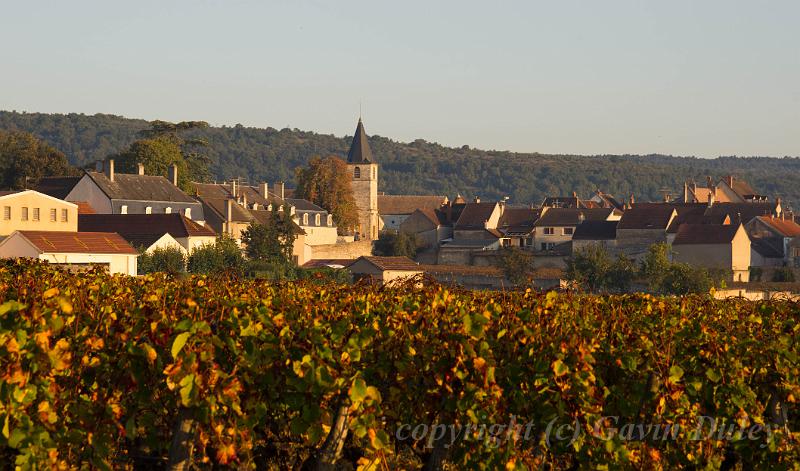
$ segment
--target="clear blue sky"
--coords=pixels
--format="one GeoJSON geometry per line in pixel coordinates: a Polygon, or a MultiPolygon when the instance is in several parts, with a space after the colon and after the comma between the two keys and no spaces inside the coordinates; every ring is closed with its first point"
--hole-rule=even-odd
{"type": "Polygon", "coordinates": [[[562,153],[664,153],[710,157],[721,155],[800,155],[800,1],[677,0],[663,1],[316,1],[34,1],[0,0],[0,108],[19,111],[109,113],[148,119],[184,120],[201,119],[214,124],[290,127],[339,135],[352,134],[362,101],[366,131],[404,141],[420,138],[454,146],[562,153]]]}

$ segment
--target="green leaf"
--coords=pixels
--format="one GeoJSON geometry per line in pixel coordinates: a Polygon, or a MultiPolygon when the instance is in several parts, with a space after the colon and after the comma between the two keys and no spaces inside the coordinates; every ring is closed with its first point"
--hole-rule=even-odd
{"type": "Polygon", "coordinates": [[[2,430],[2,434],[5,438],[9,439],[9,415],[6,415],[4,422],[4,424],[2,430]]]}
{"type": "Polygon", "coordinates": [[[364,380],[360,378],[356,378],[351,386],[349,390],[349,396],[352,402],[355,403],[361,402],[367,396],[368,392],[367,386],[364,380]]]}
{"type": "Polygon", "coordinates": [[[711,368],[710,368],[706,370],[706,377],[710,380],[714,382],[718,382],[722,379],[720,373],[715,370],[711,368]]]}
{"type": "Polygon", "coordinates": [[[682,378],[684,374],[684,370],[679,366],[678,365],[674,365],[670,368],[669,373],[669,380],[673,383],[677,383],[682,378]]]}
{"type": "Polygon", "coordinates": [[[181,403],[185,406],[190,406],[191,396],[194,386],[195,374],[189,374],[182,379],[179,383],[181,387],[180,391],[181,399],[181,403]]]}
{"type": "Polygon", "coordinates": [[[171,350],[171,354],[173,358],[177,358],[177,356],[181,350],[185,345],[191,335],[189,332],[185,332],[178,335],[175,339],[172,346],[171,350]]]}
{"type": "Polygon", "coordinates": [[[563,363],[560,359],[556,360],[552,363],[552,368],[556,376],[559,377],[567,373],[568,373],[569,369],[567,365],[563,363]]]}

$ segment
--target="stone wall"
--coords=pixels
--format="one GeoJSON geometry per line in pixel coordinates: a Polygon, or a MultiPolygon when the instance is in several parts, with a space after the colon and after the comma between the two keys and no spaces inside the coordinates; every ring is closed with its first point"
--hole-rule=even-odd
{"type": "Polygon", "coordinates": [[[367,240],[354,241],[356,242],[334,244],[313,246],[311,255],[312,259],[355,259],[361,256],[368,256],[372,254],[373,241],[367,240]]]}

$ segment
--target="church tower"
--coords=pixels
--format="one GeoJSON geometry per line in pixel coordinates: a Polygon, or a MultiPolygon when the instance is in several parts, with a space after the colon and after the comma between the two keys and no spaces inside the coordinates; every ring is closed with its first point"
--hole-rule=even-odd
{"type": "Polygon", "coordinates": [[[347,159],[347,163],[351,176],[351,183],[355,201],[358,211],[358,225],[356,229],[361,239],[378,240],[379,225],[378,204],[378,164],[374,161],[361,118],[360,117],[357,126],[347,159]]]}

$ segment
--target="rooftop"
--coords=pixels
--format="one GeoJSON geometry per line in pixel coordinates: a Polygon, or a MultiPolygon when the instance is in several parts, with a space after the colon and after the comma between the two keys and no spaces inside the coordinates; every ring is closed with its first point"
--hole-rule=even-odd
{"type": "Polygon", "coordinates": [[[378,268],[382,270],[403,271],[421,271],[420,265],[407,257],[401,256],[391,256],[387,257],[377,256],[361,256],[347,266],[351,266],[361,260],[365,260],[378,268]]]}
{"type": "Polygon", "coordinates": [[[378,195],[378,212],[383,215],[392,214],[410,214],[419,209],[439,209],[446,199],[446,196],[430,195],[378,195]]]}
{"type": "Polygon", "coordinates": [[[162,176],[115,173],[113,182],[108,178],[105,173],[90,171],[85,172],[109,198],[119,200],[172,202],[189,203],[198,203],[168,180],[162,176]]]}
{"type": "Polygon", "coordinates": [[[109,254],[139,254],[123,237],[116,233],[96,232],[66,232],[44,231],[18,231],[18,233],[36,247],[41,253],[86,253],[109,254]]]}
{"type": "Polygon", "coordinates": [[[682,224],[679,228],[672,245],[710,244],[729,244],[733,239],[741,226],[737,224],[721,225],[703,224],[682,224]]]}

